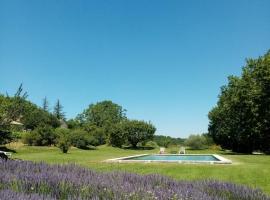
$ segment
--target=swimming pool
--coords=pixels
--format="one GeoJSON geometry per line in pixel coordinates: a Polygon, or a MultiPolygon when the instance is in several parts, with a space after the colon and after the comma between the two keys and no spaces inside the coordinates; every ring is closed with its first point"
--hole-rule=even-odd
{"type": "Polygon", "coordinates": [[[141,154],[143,155],[138,155],[126,157],[116,158],[107,160],[107,161],[112,162],[119,162],[123,163],[128,162],[168,162],[187,163],[194,163],[215,164],[229,164],[233,163],[229,160],[225,158],[215,154],[210,155],[208,154],[170,154],[141,154]]]}

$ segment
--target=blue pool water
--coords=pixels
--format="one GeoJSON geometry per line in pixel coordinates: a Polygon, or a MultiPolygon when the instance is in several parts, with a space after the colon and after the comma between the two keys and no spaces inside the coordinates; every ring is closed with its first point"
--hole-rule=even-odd
{"type": "Polygon", "coordinates": [[[219,161],[217,158],[211,155],[144,155],[146,156],[141,156],[135,157],[127,158],[124,160],[139,160],[156,161],[219,161]]]}

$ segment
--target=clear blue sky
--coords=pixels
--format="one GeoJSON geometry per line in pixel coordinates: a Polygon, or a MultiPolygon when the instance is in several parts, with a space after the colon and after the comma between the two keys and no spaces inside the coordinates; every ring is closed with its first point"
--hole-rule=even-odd
{"type": "Polygon", "coordinates": [[[255,58],[265,53],[270,47],[270,0],[219,0],[195,0],[126,0],[88,1],[48,0],[44,1],[38,0],[27,1],[15,0],[0,0],[0,92],[13,94],[18,86],[22,82],[29,95],[30,100],[40,105],[44,96],[48,98],[52,107],[58,97],[63,105],[68,118],[74,117],[91,103],[107,99],[114,101],[126,108],[128,117],[133,118],[152,121],[158,129],[157,134],[185,137],[193,133],[207,132],[208,120],[207,115],[209,110],[216,104],[220,86],[226,83],[228,75],[239,75],[247,57],[255,58]]]}

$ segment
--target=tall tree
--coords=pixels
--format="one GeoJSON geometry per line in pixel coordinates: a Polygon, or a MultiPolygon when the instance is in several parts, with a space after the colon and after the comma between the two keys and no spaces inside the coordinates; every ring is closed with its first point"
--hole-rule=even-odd
{"type": "Polygon", "coordinates": [[[250,153],[255,150],[260,150],[269,153],[270,151],[270,81],[270,50],[266,55],[257,59],[251,59],[247,60],[247,63],[243,70],[241,77],[230,76],[228,79],[228,84],[222,87],[217,105],[209,113],[209,133],[213,138],[214,141],[222,146],[222,147],[231,149],[236,152],[250,153]]]}
{"type": "Polygon", "coordinates": [[[119,123],[121,121],[126,118],[125,112],[126,112],[120,105],[116,104],[111,101],[103,101],[101,102],[97,102],[99,103],[89,105],[89,107],[82,112],[84,113],[79,114],[76,119],[82,123],[90,123],[95,125],[99,127],[107,127],[113,124],[119,123]]]}
{"type": "Polygon", "coordinates": [[[46,96],[45,96],[42,103],[42,108],[43,110],[48,112],[49,110],[49,103],[46,96]]]}
{"type": "Polygon", "coordinates": [[[65,113],[63,111],[63,106],[61,104],[59,98],[56,103],[54,108],[54,112],[53,112],[56,117],[60,120],[61,119],[65,119],[65,113]]]}

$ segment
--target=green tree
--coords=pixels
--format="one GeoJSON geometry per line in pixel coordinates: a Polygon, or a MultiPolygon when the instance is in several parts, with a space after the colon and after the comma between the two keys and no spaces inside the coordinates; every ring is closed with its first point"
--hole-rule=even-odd
{"type": "Polygon", "coordinates": [[[28,129],[32,130],[38,127],[47,125],[52,127],[55,128],[60,126],[59,120],[52,114],[40,108],[36,105],[26,100],[24,104],[25,110],[22,116],[21,121],[24,125],[25,128],[28,129]]]}
{"type": "Polygon", "coordinates": [[[126,131],[124,129],[123,123],[118,123],[116,124],[115,124],[111,132],[110,133],[108,140],[109,140],[109,144],[115,147],[119,147],[120,148],[126,143],[127,139],[126,131]]]}
{"type": "Polygon", "coordinates": [[[270,51],[266,55],[257,59],[248,59],[246,65],[243,69],[241,77],[230,76],[228,79],[228,84],[222,87],[217,105],[209,113],[209,134],[217,144],[219,144],[224,148],[231,149],[236,152],[250,153],[255,150],[260,150],[266,152],[270,152],[270,106],[270,51]]]}
{"type": "Polygon", "coordinates": [[[10,142],[12,139],[12,134],[10,129],[11,127],[11,122],[14,121],[19,121],[21,118],[24,111],[24,102],[26,101],[27,95],[28,97],[27,92],[25,92],[24,93],[22,84],[20,84],[20,85],[13,97],[11,97],[7,94],[6,96],[0,94],[0,144],[4,144],[10,142]]]}
{"type": "Polygon", "coordinates": [[[57,145],[59,148],[63,153],[67,153],[71,145],[71,141],[70,130],[65,128],[57,128],[55,131],[55,132],[57,139],[57,145]]]}
{"type": "Polygon", "coordinates": [[[113,131],[114,133],[115,124],[117,124],[126,119],[125,110],[119,105],[114,103],[111,101],[104,101],[93,104],[92,104],[80,114],[76,117],[75,122],[80,124],[80,126],[97,140],[99,144],[105,144],[107,140],[109,140],[110,135],[113,131]]]}
{"type": "Polygon", "coordinates": [[[136,147],[139,142],[145,142],[153,139],[154,134],[156,130],[156,129],[151,123],[147,123],[143,121],[133,120],[125,120],[123,123],[123,131],[126,136],[127,140],[132,146],[133,148],[137,148],[136,147]]]}
{"type": "Polygon", "coordinates": [[[206,136],[200,135],[190,135],[188,139],[185,141],[185,145],[189,146],[189,148],[196,150],[204,149],[207,148],[207,141],[205,137],[206,136]]]}
{"type": "Polygon", "coordinates": [[[126,119],[125,112],[125,111],[120,105],[116,104],[111,101],[103,101],[101,102],[97,102],[99,103],[89,105],[89,107],[82,112],[84,113],[79,114],[76,119],[80,122],[83,123],[88,123],[93,124],[99,127],[109,127],[113,124],[119,123],[120,122],[125,119],[126,119]]]}
{"type": "Polygon", "coordinates": [[[39,127],[32,131],[27,133],[23,136],[23,142],[29,145],[38,146],[48,146],[56,144],[57,138],[57,136],[53,128],[49,126],[41,126],[43,127],[39,127]]]}
{"type": "Polygon", "coordinates": [[[65,119],[65,113],[63,111],[63,106],[61,104],[59,99],[58,99],[54,107],[54,113],[53,111],[54,115],[58,118],[57,119],[61,120],[59,119],[65,119]]]}
{"type": "Polygon", "coordinates": [[[98,142],[94,136],[88,133],[84,130],[80,129],[75,129],[71,131],[71,144],[76,147],[82,149],[89,149],[91,145],[92,146],[97,146],[98,144],[98,142]]]}

